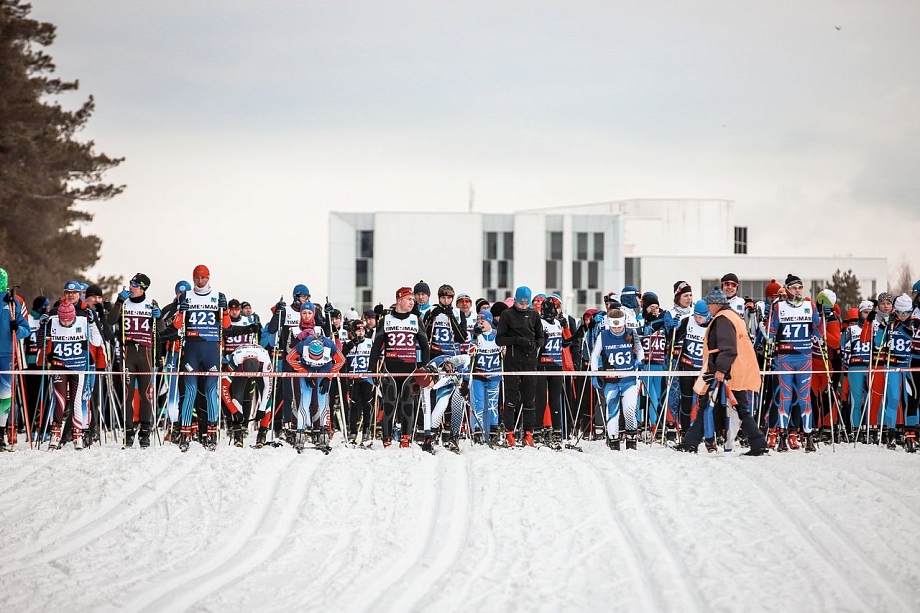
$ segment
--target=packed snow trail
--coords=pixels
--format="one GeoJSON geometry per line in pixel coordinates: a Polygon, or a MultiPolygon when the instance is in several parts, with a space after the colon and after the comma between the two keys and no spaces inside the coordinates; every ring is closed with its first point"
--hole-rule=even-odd
{"type": "Polygon", "coordinates": [[[140,451],[98,446],[86,451],[22,451],[0,455],[0,610],[185,611],[317,610],[326,611],[555,611],[560,610],[649,611],[917,611],[920,581],[920,495],[915,488],[919,457],[869,446],[820,448],[816,455],[797,452],[754,459],[720,454],[692,456],[641,444],[639,452],[611,452],[601,443],[585,442],[584,453],[538,449],[495,450],[463,444],[462,455],[396,449],[357,450],[337,445],[331,454],[297,454],[290,448],[239,449],[221,445],[213,454],[196,445],[185,455],[170,445],[140,451]]]}

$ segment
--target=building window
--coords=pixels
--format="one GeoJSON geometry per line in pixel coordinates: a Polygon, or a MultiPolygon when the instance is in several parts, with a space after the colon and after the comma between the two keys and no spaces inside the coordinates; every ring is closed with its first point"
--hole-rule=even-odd
{"type": "Polygon", "coordinates": [[[358,258],[373,259],[374,243],[374,231],[359,231],[359,249],[358,258]]]}
{"type": "Polygon", "coordinates": [[[572,285],[576,299],[575,312],[582,312],[588,308],[599,305],[600,298],[603,292],[590,290],[603,290],[602,267],[605,250],[604,246],[605,234],[601,232],[575,232],[573,238],[572,285]]]}
{"type": "Polygon", "coordinates": [[[363,311],[372,308],[372,290],[362,290],[361,295],[361,299],[359,308],[359,312],[363,313],[363,311]]]}
{"type": "Polygon", "coordinates": [[[563,232],[548,232],[548,248],[547,250],[549,255],[548,259],[553,260],[563,260],[563,232]]]}
{"type": "Polygon", "coordinates": [[[747,227],[734,227],[734,254],[747,254],[748,250],[747,227]]]}
{"type": "Polygon", "coordinates": [[[640,265],[641,259],[633,257],[625,257],[625,285],[632,286],[641,289],[641,267],[640,265]]]}
{"type": "Polygon", "coordinates": [[[369,280],[370,276],[370,261],[366,259],[358,259],[356,262],[356,287],[366,287],[370,286],[369,280]]]}
{"type": "MultiPolygon", "coordinates": [[[[510,286],[513,276],[513,232],[483,232],[483,246],[484,258],[482,262],[482,287],[486,296],[506,295],[510,294],[510,286]]],[[[490,298],[490,302],[495,300],[490,298]]]]}
{"type": "Polygon", "coordinates": [[[546,232],[546,254],[545,287],[546,293],[557,293],[561,295],[562,291],[562,256],[563,232],[546,232]]]}

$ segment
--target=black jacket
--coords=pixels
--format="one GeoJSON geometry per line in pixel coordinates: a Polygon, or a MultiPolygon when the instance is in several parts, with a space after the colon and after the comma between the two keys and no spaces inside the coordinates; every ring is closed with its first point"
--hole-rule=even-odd
{"type": "Polygon", "coordinates": [[[536,364],[539,349],[543,347],[544,341],[544,334],[539,315],[531,307],[521,311],[517,306],[504,310],[499,320],[495,342],[500,346],[506,347],[505,362],[519,364],[536,364]]]}

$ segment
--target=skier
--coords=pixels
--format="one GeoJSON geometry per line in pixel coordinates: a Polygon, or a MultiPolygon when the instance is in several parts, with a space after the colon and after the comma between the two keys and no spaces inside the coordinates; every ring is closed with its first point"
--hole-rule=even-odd
{"type": "MultiPolygon", "coordinates": [[[[328,397],[332,381],[331,377],[312,378],[302,377],[300,381],[300,399],[296,420],[296,433],[293,446],[300,452],[305,448],[306,436],[306,429],[311,427],[311,438],[314,446],[321,449],[328,449],[329,428],[328,397]],[[315,391],[317,402],[317,411],[315,415],[311,415],[310,409],[315,391]]],[[[286,361],[297,373],[323,373],[333,375],[341,370],[346,360],[338,350],[333,340],[327,337],[311,335],[303,339],[288,353],[286,361]]]]}
{"type": "MultiPolygon", "coordinates": [[[[187,292],[179,299],[177,315],[173,325],[184,331],[184,341],[181,368],[188,373],[206,371],[212,374],[205,377],[204,392],[207,408],[207,436],[205,444],[210,451],[216,450],[219,413],[218,384],[217,375],[220,369],[221,355],[220,347],[223,329],[230,327],[225,294],[213,291],[210,285],[210,271],[205,265],[197,265],[193,271],[193,288],[191,293],[187,292]]],[[[188,450],[192,433],[191,426],[195,402],[198,390],[198,374],[189,374],[184,377],[184,395],[182,404],[180,450],[184,452],[188,450]]]]}
{"type": "Polygon", "coordinates": [[[872,310],[873,306],[872,301],[861,301],[858,307],[850,309],[847,315],[847,319],[850,323],[841,336],[841,344],[842,356],[841,363],[845,378],[849,408],[849,420],[851,432],[862,425],[864,401],[866,396],[867,382],[866,377],[871,358],[871,342],[861,340],[862,327],[865,323],[865,319],[872,310]]]}
{"type": "Polygon", "coordinates": [[[101,350],[102,338],[98,328],[84,315],[78,316],[74,304],[65,298],[61,302],[55,315],[50,317],[45,349],[40,359],[49,361],[53,369],[75,371],[71,374],[58,374],[53,377],[53,385],[55,406],[50,444],[49,449],[60,449],[68,427],[72,425],[71,436],[75,449],[81,449],[85,446],[82,431],[87,424],[81,406],[87,371],[92,364],[91,357],[93,349],[101,350]]]}
{"type": "Polygon", "coordinates": [[[417,370],[412,379],[418,384],[423,423],[424,437],[422,447],[424,451],[433,452],[432,439],[432,432],[441,428],[444,415],[450,406],[451,414],[448,437],[445,443],[445,448],[459,454],[459,435],[466,409],[463,397],[468,395],[469,386],[470,356],[466,354],[451,356],[439,356],[434,358],[422,369],[417,370]]]}
{"type": "Polygon", "coordinates": [[[729,272],[721,277],[720,281],[722,290],[725,294],[729,301],[729,305],[732,310],[744,319],[745,314],[745,302],[743,298],[737,294],[739,285],[739,278],[735,273],[729,272]]]}
{"type": "MultiPolygon", "coordinates": [[[[645,324],[641,338],[645,359],[645,371],[650,372],[661,372],[665,370],[665,362],[667,350],[667,341],[663,330],[664,320],[657,295],[652,292],[646,292],[642,297],[643,320],[645,324]]],[[[657,430],[658,412],[661,402],[664,383],[664,377],[658,376],[651,376],[643,379],[645,409],[640,404],[638,417],[640,423],[644,423],[648,427],[651,440],[655,439],[657,430]]]]}
{"type": "Polygon", "coordinates": [[[591,370],[607,372],[603,377],[595,377],[595,387],[602,392],[606,406],[606,423],[607,443],[610,449],[619,451],[620,447],[619,421],[621,408],[625,419],[626,449],[637,449],[637,420],[638,390],[636,378],[633,372],[642,368],[644,356],[640,340],[633,332],[627,330],[625,314],[621,309],[615,309],[610,313],[608,329],[602,331],[595,344],[591,356],[591,370]]]}
{"type": "MultiPolygon", "coordinates": [[[[668,358],[666,371],[671,371],[680,352],[682,338],[677,335],[680,323],[692,314],[694,304],[692,291],[692,287],[685,281],[676,281],[673,287],[674,292],[673,307],[664,312],[662,329],[667,345],[668,358]]],[[[666,406],[662,408],[667,412],[666,434],[669,440],[675,440],[680,400],[680,387],[676,378],[668,377],[665,383],[665,392],[666,406]]]]}
{"type": "MultiPolygon", "coordinates": [[[[677,372],[698,372],[702,369],[703,343],[706,330],[710,318],[708,306],[705,300],[698,300],[694,306],[693,315],[685,319],[681,322],[678,334],[683,340],[677,360],[677,372]]],[[[694,389],[694,379],[686,376],[677,378],[680,392],[680,424],[681,432],[687,433],[693,419],[702,419],[707,451],[712,452],[716,451],[715,430],[715,423],[712,406],[706,402],[699,402],[694,389]]],[[[721,419],[717,423],[724,423],[721,419]]]]}
{"type": "Polygon", "coordinates": [[[498,408],[502,369],[501,348],[494,342],[497,332],[493,326],[493,317],[487,309],[479,312],[473,331],[473,353],[474,359],[471,396],[470,401],[472,412],[473,442],[487,442],[491,445],[497,445],[499,441],[498,428],[499,421],[498,408]]]}
{"type": "Polygon", "coordinates": [[[413,312],[421,321],[425,321],[428,311],[434,306],[429,303],[431,292],[429,285],[421,279],[413,288],[413,294],[415,302],[413,312]]]}
{"type": "Polygon", "coordinates": [[[155,393],[151,374],[154,366],[153,351],[155,340],[156,321],[162,314],[155,300],[149,300],[145,292],[150,286],[150,278],[145,273],[136,273],[129,282],[129,287],[119,293],[114,307],[107,316],[108,325],[117,326],[122,343],[121,353],[125,372],[125,384],[129,398],[133,398],[135,386],[139,397],[139,408],[136,412],[125,407],[125,445],[128,449],[133,446],[136,432],[140,448],[149,448],[151,431],[155,418],[153,407],[155,393]]]}
{"type": "MultiPolygon", "coordinates": [[[[0,293],[2,293],[2,303],[0,303],[0,319],[0,371],[11,371],[13,364],[13,355],[19,355],[19,341],[29,338],[31,333],[27,309],[22,299],[9,288],[8,275],[4,269],[0,268],[0,293]]],[[[13,374],[0,374],[0,452],[8,449],[5,438],[7,423],[13,403],[13,374]]],[[[11,450],[16,438],[11,435],[9,449],[11,450]]],[[[17,369],[23,369],[23,364],[17,364],[17,369]]]]}
{"type": "Polygon", "coordinates": [[[427,311],[424,317],[424,330],[430,340],[432,356],[442,355],[452,356],[460,353],[462,344],[467,341],[466,317],[451,305],[455,294],[452,286],[445,284],[438,288],[438,304],[427,311]]]}
{"type": "MultiPolygon", "coordinates": [[[[273,378],[269,376],[258,377],[238,375],[221,379],[221,395],[224,405],[230,414],[231,436],[235,446],[243,447],[243,434],[245,426],[250,420],[250,407],[254,397],[258,393],[258,406],[254,419],[259,425],[255,447],[260,448],[264,446],[271,419],[270,403],[273,383],[273,378]]],[[[229,372],[244,373],[271,373],[273,369],[272,359],[267,350],[256,344],[251,343],[239,345],[226,359],[229,372]]]]}
{"type": "Polygon", "coordinates": [[[776,370],[784,372],[778,376],[778,389],[777,450],[798,449],[800,445],[796,431],[788,431],[793,405],[797,404],[801,413],[801,424],[806,440],[806,451],[815,451],[810,396],[810,378],[809,369],[811,365],[813,342],[823,343],[819,317],[812,303],[803,299],[803,281],[798,277],[790,273],[785,280],[786,299],[774,304],[770,320],[769,336],[775,340],[776,370]]]}
{"type": "Polygon", "coordinates": [[[911,356],[911,347],[914,334],[914,327],[911,318],[913,307],[909,296],[902,294],[893,300],[893,316],[886,319],[880,324],[873,340],[873,345],[884,359],[887,370],[884,375],[883,392],[878,420],[879,426],[882,430],[881,435],[889,449],[895,450],[898,436],[897,427],[905,427],[905,449],[910,452],[916,451],[916,437],[917,419],[911,415],[910,421],[899,423],[899,408],[906,408],[910,392],[908,380],[910,373],[894,370],[909,367],[911,356]]]}
{"type": "MultiPolygon", "coordinates": [[[[561,373],[563,369],[563,352],[570,344],[571,335],[567,319],[561,316],[553,299],[545,299],[542,305],[540,322],[543,329],[544,340],[539,359],[538,370],[549,373],[561,373]]],[[[562,376],[541,376],[535,377],[536,426],[544,424],[544,410],[548,405],[551,421],[551,429],[543,429],[541,439],[544,444],[558,450],[562,449],[562,437],[561,414],[563,387],[564,381],[562,376]]]]}
{"type": "MultiPolygon", "coordinates": [[[[376,394],[375,381],[369,377],[357,379],[350,379],[348,392],[349,408],[347,419],[348,423],[348,438],[349,444],[354,445],[360,440],[364,441],[371,426],[373,404],[376,394]]],[[[342,352],[346,360],[345,372],[360,374],[368,373],[370,368],[370,356],[372,341],[366,335],[366,325],[364,321],[358,320],[352,322],[351,329],[353,337],[343,347],[342,352]]]]}
{"type": "Polygon", "coordinates": [[[532,292],[527,286],[520,286],[515,291],[513,306],[502,312],[501,318],[497,325],[496,344],[506,348],[504,381],[505,385],[503,418],[508,447],[515,446],[514,432],[518,407],[522,407],[523,445],[534,446],[533,431],[535,425],[535,381],[532,375],[515,374],[522,372],[536,371],[538,353],[544,342],[543,328],[539,315],[530,308],[532,292]]]}
{"type": "MultiPolygon", "coordinates": [[[[316,326],[316,307],[309,301],[310,289],[305,284],[296,284],[292,291],[292,301],[289,306],[283,299],[276,303],[272,317],[265,328],[268,335],[275,337],[276,358],[280,363],[280,372],[295,372],[283,357],[297,344],[296,338],[302,330],[302,319],[310,318],[310,326],[316,326]]],[[[293,413],[294,408],[299,402],[299,384],[293,378],[283,380],[280,384],[281,397],[279,406],[273,407],[274,415],[273,425],[276,436],[280,437],[283,425],[291,423],[294,418],[293,413]]]]}
{"type": "Polygon", "coordinates": [[[380,383],[384,408],[384,418],[382,429],[384,447],[391,445],[393,434],[393,421],[398,412],[401,428],[400,447],[409,447],[415,424],[411,423],[414,413],[414,406],[406,382],[408,375],[415,371],[418,365],[427,363],[429,359],[429,345],[428,338],[417,316],[413,314],[414,298],[410,287],[402,287],[396,291],[396,309],[384,316],[378,327],[378,331],[373,343],[370,356],[370,366],[374,372],[391,374],[380,383]]]}

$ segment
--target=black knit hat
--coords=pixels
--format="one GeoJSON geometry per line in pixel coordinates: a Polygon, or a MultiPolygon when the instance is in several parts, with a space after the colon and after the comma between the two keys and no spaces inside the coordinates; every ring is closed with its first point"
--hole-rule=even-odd
{"type": "Polygon", "coordinates": [[[720,282],[723,283],[728,282],[732,282],[739,285],[739,280],[738,276],[734,273],[730,272],[722,276],[720,282]]]}
{"type": "Polygon", "coordinates": [[[98,297],[103,297],[103,293],[101,287],[97,285],[91,285],[87,287],[85,295],[87,298],[95,296],[98,297]]]}
{"type": "Polygon", "coordinates": [[[141,289],[145,291],[149,288],[151,283],[150,278],[146,275],[142,273],[137,273],[132,277],[131,281],[137,284],[141,289]]]}
{"type": "Polygon", "coordinates": [[[430,296],[431,292],[429,285],[422,280],[416,283],[413,289],[413,294],[422,293],[426,294],[430,296]]]}
{"type": "Polygon", "coordinates": [[[497,318],[501,316],[504,311],[509,307],[500,301],[493,304],[490,309],[490,313],[492,314],[493,318],[497,318]]]}
{"type": "Polygon", "coordinates": [[[784,285],[788,287],[793,284],[803,284],[801,278],[797,276],[790,273],[786,277],[784,285]]]}

